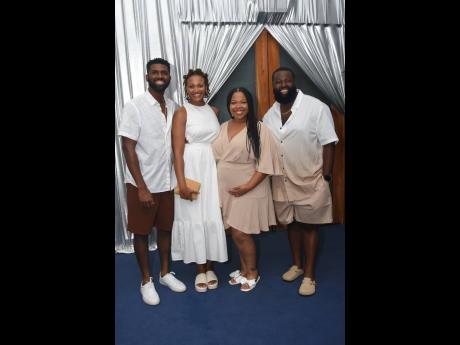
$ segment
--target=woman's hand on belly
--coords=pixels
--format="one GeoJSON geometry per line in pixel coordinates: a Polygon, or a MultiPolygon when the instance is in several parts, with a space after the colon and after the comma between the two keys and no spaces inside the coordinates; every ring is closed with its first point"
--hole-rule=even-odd
{"type": "Polygon", "coordinates": [[[250,184],[245,184],[238,186],[234,187],[227,191],[230,193],[230,194],[236,197],[239,197],[247,193],[248,192],[254,188],[248,185],[250,184]]]}

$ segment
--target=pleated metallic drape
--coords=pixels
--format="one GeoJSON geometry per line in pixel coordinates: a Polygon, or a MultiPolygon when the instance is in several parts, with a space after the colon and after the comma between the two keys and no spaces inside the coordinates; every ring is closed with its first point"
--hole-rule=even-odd
{"type": "Polygon", "coordinates": [[[289,9],[283,19],[283,23],[317,24],[329,24],[327,25],[345,24],[345,0],[289,0],[289,9]]]}
{"type": "MultiPolygon", "coordinates": [[[[217,24],[181,24],[182,50],[179,56],[179,61],[180,69],[183,74],[187,73],[189,68],[200,68],[208,74],[210,86],[210,91],[209,100],[213,97],[222,86],[254,43],[257,38],[263,29],[263,24],[217,24]]],[[[182,91],[181,96],[185,95],[182,91]]]]}
{"type": "Polygon", "coordinates": [[[343,113],[345,112],[345,25],[336,26],[297,24],[286,24],[284,25],[267,25],[265,26],[270,33],[299,65],[306,74],[314,83],[338,109],[343,113]]]}
{"type": "Polygon", "coordinates": [[[233,23],[242,22],[260,23],[262,18],[268,22],[280,18],[282,23],[304,23],[327,24],[345,24],[345,0],[180,0],[178,6],[180,10],[180,18],[182,21],[195,22],[235,22],[233,23]]]}
{"type": "MultiPolygon", "coordinates": [[[[117,132],[120,119],[121,110],[124,104],[132,98],[145,92],[146,88],[145,76],[146,72],[145,67],[148,60],[157,57],[163,57],[172,63],[171,68],[172,82],[165,94],[178,102],[176,68],[174,64],[176,53],[174,43],[175,31],[179,25],[179,17],[172,1],[148,0],[115,0],[115,128],[117,132]]],[[[115,144],[115,242],[115,251],[129,253],[133,252],[132,237],[126,227],[127,220],[126,199],[126,191],[124,181],[124,175],[126,167],[121,148],[121,139],[116,135],[115,144]]],[[[151,250],[156,249],[155,233],[150,239],[149,246],[151,250]]]]}
{"type": "Polygon", "coordinates": [[[179,0],[178,4],[180,20],[185,22],[204,23],[219,23],[230,22],[234,23],[243,22],[250,22],[254,23],[257,21],[257,17],[259,10],[259,4],[260,0],[179,0]]]}

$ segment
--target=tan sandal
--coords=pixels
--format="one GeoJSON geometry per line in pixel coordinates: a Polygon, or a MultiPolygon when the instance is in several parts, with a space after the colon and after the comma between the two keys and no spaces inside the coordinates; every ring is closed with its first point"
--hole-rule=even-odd
{"type": "Polygon", "coordinates": [[[203,287],[197,285],[200,284],[207,284],[206,274],[204,273],[198,273],[195,279],[195,288],[197,292],[206,292],[207,290],[207,286],[203,287]]]}
{"type": "Polygon", "coordinates": [[[295,280],[300,276],[303,275],[304,271],[303,269],[299,268],[295,265],[292,265],[287,272],[285,272],[282,276],[282,278],[284,281],[291,282],[295,280]]]}
{"type": "Polygon", "coordinates": [[[310,296],[314,294],[316,289],[315,288],[316,282],[312,280],[308,277],[304,277],[301,285],[299,289],[299,294],[305,296],[310,296]]]}

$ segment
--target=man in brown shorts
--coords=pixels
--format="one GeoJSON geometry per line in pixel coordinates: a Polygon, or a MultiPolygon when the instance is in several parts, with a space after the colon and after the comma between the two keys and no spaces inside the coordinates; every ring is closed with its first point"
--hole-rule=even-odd
{"type": "Polygon", "coordinates": [[[171,233],[174,217],[174,198],[171,178],[173,173],[172,168],[171,132],[172,118],[177,106],[172,100],[163,95],[170,82],[170,65],[165,59],[157,58],[147,62],[147,69],[146,80],[149,86],[147,92],[134,98],[126,104],[123,110],[118,133],[122,138],[122,147],[128,169],[125,178],[127,188],[128,230],[134,234],[134,249],[142,277],[141,290],[143,301],[151,306],[159,303],[160,299],[155,289],[150,270],[149,259],[148,237],[154,227],[156,227],[161,269],[159,277],[160,284],[165,285],[175,292],[182,292],[186,291],[186,286],[174,276],[174,272],[169,272],[169,266],[171,239],[171,233]]]}
{"type": "Polygon", "coordinates": [[[280,146],[279,152],[282,163],[283,176],[272,176],[272,188],[275,210],[278,219],[281,224],[288,224],[287,229],[293,264],[289,270],[283,274],[282,279],[286,281],[293,281],[303,274],[303,280],[299,290],[300,295],[308,296],[315,293],[315,259],[319,238],[318,225],[332,222],[332,204],[329,183],[332,179],[331,175],[334,155],[334,145],[339,141],[334,129],[333,118],[328,106],[315,98],[304,94],[295,87],[294,73],[290,68],[281,67],[273,72],[272,77],[273,89],[276,101],[264,116],[263,121],[272,131],[280,146]],[[301,259],[303,249],[305,256],[305,264],[301,259]]]}

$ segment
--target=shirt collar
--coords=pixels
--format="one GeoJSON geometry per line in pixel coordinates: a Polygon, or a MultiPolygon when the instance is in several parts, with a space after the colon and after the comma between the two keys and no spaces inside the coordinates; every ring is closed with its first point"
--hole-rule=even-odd
{"type": "MultiPolygon", "coordinates": [[[[151,93],[147,90],[145,93],[145,98],[146,96],[147,101],[149,104],[154,106],[156,105],[160,106],[160,103],[155,99],[151,93]]],[[[165,104],[168,105],[168,100],[170,100],[166,97],[164,97],[165,101],[165,104]]]]}
{"type": "Polygon", "coordinates": [[[297,89],[298,93],[297,92],[297,96],[294,102],[294,103],[291,108],[292,112],[297,109],[300,105],[303,97],[304,96],[303,92],[299,89],[297,89]]]}

